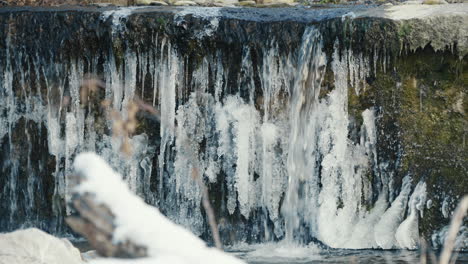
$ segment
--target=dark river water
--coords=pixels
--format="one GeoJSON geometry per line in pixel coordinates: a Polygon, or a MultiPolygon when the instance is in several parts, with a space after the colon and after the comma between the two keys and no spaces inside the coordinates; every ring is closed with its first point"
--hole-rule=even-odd
{"type": "MultiPolygon", "coordinates": [[[[291,247],[274,244],[260,244],[262,245],[246,246],[232,249],[231,253],[245,260],[251,264],[295,264],[330,263],[395,263],[423,263],[421,256],[419,251],[399,250],[373,250],[369,249],[363,250],[339,249],[321,249],[313,245],[301,247],[291,247]]],[[[468,264],[468,252],[458,254],[456,263],[464,263],[468,264]]],[[[435,258],[435,253],[430,253],[426,255],[427,260],[425,263],[438,263],[432,260],[435,258]]]]}
{"type": "MultiPolygon", "coordinates": [[[[281,244],[270,243],[256,245],[240,245],[227,249],[228,252],[244,260],[250,264],[304,264],[337,263],[366,263],[389,264],[424,263],[421,258],[419,251],[399,250],[377,250],[367,249],[363,250],[341,249],[322,249],[314,245],[304,246],[285,246],[281,244]]],[[[83,252],[93,250],[88,243],[84,241],[74,241],[73,244],[83,252]]],[[[459,252],[455,263],[464,264],[468,264],[468,252],[459,252]]],[[[426,257],[427,259],[426,264],[438,262],[433,260],[435,253],[432,257],[430,252],[426,257]]]]}

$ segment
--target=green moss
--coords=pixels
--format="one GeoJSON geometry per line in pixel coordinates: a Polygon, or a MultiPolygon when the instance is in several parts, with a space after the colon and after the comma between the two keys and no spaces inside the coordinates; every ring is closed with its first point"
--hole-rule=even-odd
{"type": "MultiPolygon", "coordinates": [[[[412,175],[414,185],[423,179],[427,184],[428,199],[433,200],[433,207],[424,212],[424,217],[420,219],[420,232],[427,240],[433,231],[448,224],[449,219],[443,218],[440,213],[441,199],[448,196],[455,200],[464,195],[468,186],[468,153],[466,139],[468,124],[466,117],[468,110],[467,94],[468,80],[468,56],[462,59],[448,51],[437,53],[429,47],[395,57],[385,72],[379,65],[376,75],[369,78],[366,82],[366,89],[361,88],[358,94],[352,86],[348,91],[348,111],[352,129],[358,129],[362,123],[362,111],[374,106],[378,115],[376,122],[377,128],[377,148],[379,159],[391,163],[389,166],[394,173],[395,186],[401,186],[402,178],[406,175],[412,175]]],[[[411,32],[411,27],[403,25],[399,32],[399,37],[403,38],[411,32]]],[[[371,171],[362,176],[365,181],[373,182],[375,176],[371,171]]],[[[372,201],[367,201],[363,194],[362,199],[364,207],[372,209],[372,201]]],[[[332,87],[334,82],[325,79],[324,83],[332,87]]],[[[325,96],[329,90],[325,90],[321,96],[325,96]]]]}
{"type": "MultiPolygon", "coordinates": [[[[455,197],[461,197],[466,191],[468,185],[467,176],[467,170],[468,152],[465,141],[467,127],[465,90],[468,85],[466,75],[467,58],[461,59],[449,52],[434,52],[430,47],[398,58],[395,65],[396,72],[378,72],[376,81],[371,85],[376,97],[376,103],[382,110],[380,124],[386,134],[398,133],[398,139],[392,144],[400,144],[402,149],[401,162],[397,170],[397,174],[400,179],[407,174],[412,174],[415,185],[419,180],[424,180],[428,187],[428,198],[434,202],[434,209],[428,210],[420,221],[421,232],[426,238],[430,236],[432,231],[448,224],[448,220],[440,216],[440,203],[439,198],[449,193],[455,197]],[[385,131],[392,123],[399,128],[393,132],[385,131]]],[[[350,105],[359,105],[360,100],[350,96],[350,105]]],[[[390,150],[391,141],[378,143],[384,148],[390,150]]]]}
{"type": "Polygon", "coordinates": [[[370,89],[365,89],[364,85],[359,83],[359,87],[355,87],[349,86],[348,91],[348,114],[353,117],[357,122],[358,126],[362,125],[363,121],[362,116],[362,112],[367,109],[373,106],[375,101],[373,93],[370,89]],[[359,89],[359,92],[356,92],[356,89],[359,89]]]}
{"type": "Polygon", "coordinates": [[[167,23],[167,21],[162,17],[158,17],[156,20],[156,21],[159,25],[159,29],[161,30],[165,30],[167,23]]]}
{"type": "Polygon", "coordinates": [[[398,37],[399,35],[400,39],[404,39],[408,36],[409,36],[412,30],[412,26],[408,23],[403,22],[398,29],[398,37]]]}
{"type": "Polygon", "coordinates": [[[320,92],[318,98],[321,99],[325,98],[329,93],[329,92],[333,90],[335,86],[334,81],[334,72],[333,74],[331,63],[328,63],[326,67],[325,73],[321,84],[320,92]]]}

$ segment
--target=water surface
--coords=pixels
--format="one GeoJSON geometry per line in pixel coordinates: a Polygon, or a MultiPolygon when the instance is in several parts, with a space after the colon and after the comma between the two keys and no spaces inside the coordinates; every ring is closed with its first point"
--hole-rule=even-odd
{"type": "MultiPolygon", "coordinates": [[[[422,263],[419,251],[401,250],[380,250],[366,249],[362,250],[344,249],[322,249],[314,245],[302,246],[287,246],[275,244],[261,244],[259,245],[250,245],[238,246],[230,249],[230,252],[240,258],[245,260],[250,264],[305,264],[328,263],[395,263],[399,264],[414,263],[422,263]]],[[[468,263],[468,252],[459,252],[456,263],[468,263]]],[[[427,263],[433,263],[428,255],[427,263]]]]}

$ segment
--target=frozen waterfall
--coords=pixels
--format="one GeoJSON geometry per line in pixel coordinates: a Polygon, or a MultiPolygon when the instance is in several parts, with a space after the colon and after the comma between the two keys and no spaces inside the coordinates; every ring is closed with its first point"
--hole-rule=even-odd
{"type": "MultiPolygon", "coordinates": [[[[14,219],[25,218],[24,226],[42,226],[57,232],[65,232],[62,220],[50,224],[42,209],[61,219],[70,212],[65,202],[70,193],[68,176],[74,158],[79,152],[94,151],[103,157],[122,175],[132,191],[160,209],[167,217],[201,235],[208,233],[204,213],[200,206],[202,191],[189,175],[193,167],[199,168],[213,196],[217,198],[216,211],[222,234],[234,237],[236,241],[254,240],[261,241],[284,240],[289,244],[310,242],[312,238],[336,248],[414,248],[417,243],[414,239],[425,202],[425,183],[421,182],[413,191],[411,176],[406,176],[401,188],[395,189],[393,175],[379,168],[385,167],[385,161],[378,158],[376,121],[379,117],[379,109],[370,107],[359,114],[359,121],[349,119],[347,98],[365,91],[364,80],[378,64],[385,68],[385,55],[368,58],[349,49],[339,49],[338,40],[331,57],[324,50],[322,33],[317,27],[309,26],[304,31],[301,46],[284,53],[274,38],[263,46],[261,56],[248,46],[243,46],[238,71],[234,72],[226,61],[230,51],[220,50],[198,59],[194,64],[163,34],[152,34],[150,48],[133,48],[129,45],[114,44],[91,55],[68,59],[41,54],[39,49],[27,53],[20,47],[14,48],[6,38],[0,65],[0,141],[3,147],[3,174],[7,175],[8,184],[1,186],[3,197],[11,202],[1,210],[8,213],[7,229],[16,228],[14,219]],[[111,135],[112,120],[105,119],[98,101],[110,100],[112,109],[126,117],[128,104],[137,96],[161,111],[160,123],[143,122],[130,139],[135,154],[129,159],[119,153],[120,142],[111,135]],[[80,98],[81,79],[87,74],[100,76],[105,84],[105,90],[98,94],[96,100],[84,105],[80,98]],[[33,139],[15,137],[14,128],[26,130],[27,137],[39,137],[33,142],[47,142],[41,151],[48,150],[42,164],[29,160],[37,154],[32,144],[33,139]],[[27,158],[24,164],[49,177],[25,173],[18,162],[27,158]],[[27,182],[26,192],[18,187],[19,182],[27,182]],[[236,80],[237,87],[231,87],[232,79],[236,80]],[[50,201],[51,209],[48,203],[41,204],[38,200],[50,201]],[[327,67],[333,74],[326,77],[327,67]]],[[[125,31],[119,23],[129,14],[109,13],[110,19],[120,26],[113,30],[113,41],[117,42],[125,31]]]]}

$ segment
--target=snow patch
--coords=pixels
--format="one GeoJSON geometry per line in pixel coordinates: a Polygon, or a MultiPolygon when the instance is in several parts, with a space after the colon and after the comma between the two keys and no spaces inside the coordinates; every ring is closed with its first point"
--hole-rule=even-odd
{"type": "MultiPolygon", "coordinates": [[[[75,192],[93,194],[99,202],[103,203],[114,213],[116,226],[113,239],[119,241],[131,240],[146,247],[150,258],[138,261],[142,263],[176,263],[186,264],[197,263],[226,263],[239,264],[244,262],[213,248],[208,248],[203,241],[182,227],[173,223],[159,212],[157,208],[148,205],[139,197],[133,194],[122,180],[120,175],[113,171],[101,157],[93,153],[81,153],[75,160],[74,165],[75,173],[83,176],[87,179],[75,188],[75,192]]],[[[99,260],[90,263],[114,263],[116,260],[99,260]]],[[[130,261],[121,263],[135,263],[134,259],[130,261]]]]}
{"type": "Polygon", "coordinates": [[[82,264],[80,253],[78,249],[74,247],[67,239],[59,239],[35,228],[30,229],[18,230],[10,233],[0,234],[0,263],[29,264],[60,264],[64,263],[71,264],[82,264]]]}
{"type": "Polygon", "coordinates": [[[385,13],[385,17],[396,20],[418,19],[438,16],[457,15],[465,15],[468,11],[468,5],[460,4],[452,4],[448,5],[399,5],[393,6],[386,8],[385,13]]]}

